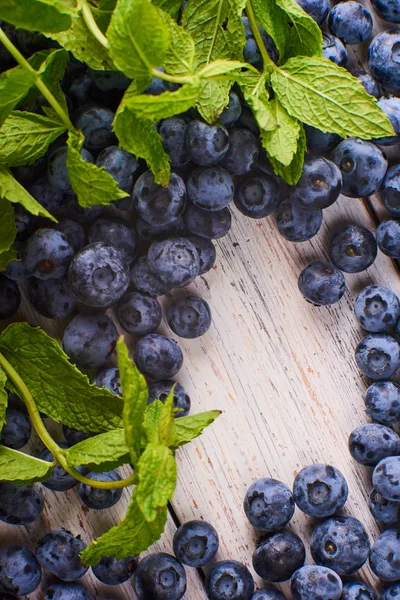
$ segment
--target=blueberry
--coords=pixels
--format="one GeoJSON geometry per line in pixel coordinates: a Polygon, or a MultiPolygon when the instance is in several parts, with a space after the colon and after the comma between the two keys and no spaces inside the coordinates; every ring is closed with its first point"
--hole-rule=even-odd
{"type": "Polygon", "coordinates": [[[374,590],[368,585],[363,582],[352,580],[343,583],[343,590],[341,600],[378,600],[378,597],[374,590]]]}
{"type": "Polygon", "coordinates": [[[130,194],[132,192],[134,181],[134,176],[137,172],[139,167],[138,161],[134,155],[121,149],[116,146],[110,146],[101,151],[97,158],[96,163],[97,166],[102,167],[112,176],[117,183],[119,188],[130,194]]]}
{"type": "Polygon", "coordinates": [[[181,349],[175,341],[158,334],[150,334],[143,337],[139,340],[135,350],[134,359],[139,370],[144,374],[157,379],[167,379],[176,375],[181,368],[183,363],[183,355],[181,349]]]}
{"type": "Polygon", "coordinates": [[[221,160],[221,165],[227,169],[227,171],[233,175],[242,175],[245,173],[250,171],[258,159],[259,151],[259,142],[257,137],[248,130],[243,128],[233,128],[229,134],[229,147],[227,152],[221,160]]]}
{"type": "Polygon", "coordinates": [[[328,21],[328,25],[330,30],[333,35],[340,39],[346,44],[358,44],[366,40],[371,36],[373,25],[372,15],[360,2],[352,1],[341,2],[332,8],[329,14],[328,21]]]}
{"type": "Polygon", "coordinates": [[[185,226],[190,233],[204,238],[213,239],[217,239],[226,235],[229,231],[231,227],[231,214],[229,208],[227,207],[219,211],[207,211],[197,207],[190,203],[188,203],[184,215],[185,226]]]}
{"type": "MultiPolygon", "coordinates": [[[[78,490],[80,498],[88,508],[96,510],[101,510],[109,508],[115,505],[120,500],[122,493],[122,488],[106,489],[95,488],[80,482],[78,490]]],[[[93,471],[88,473],[87,477],[96,481],[114,482],[122,480],[115,470],[111,470],[111,471],[99,473],[93,471]]]]}
{"type": "Polygon", "coordinates": [[[72,194],[64,195],[64,206],[68,214],[68,216],[82,223],[86,223],[90,222],[99,217],[104,210],[105,207],[101,205],[93,205],[88,208],[85,208],[79,205],[76,195],[72,194]]]}
{"type": "Polygon", "coordinates": [[[374,142],[380,145],[389,146],[394,145],[400,143],[400,99],[391,95],[390,97],[386,98],[384,97],[379,100],[377,104],[384,111],[392,125],[395,135],[391,136],[387,136],[382,138],[375,139],[374,142]]]}
{"type": "Polygon", "coordinates": [[[52,185],[45,176],[41,176],[27,185],[27,191],[49,212],[54,215],[59,214],[63,201],[63,192],[52,185]]]}
{"type": "MultiPolygon", "coordinates": [[[[244,26],[245,32],[246,44],[243,52],[244,60],[249,63],[257,67],[262,67],[263,62],[257,42],[255,41],[251,27],[247,17],[242,17],[242,21],[244,26]]],[[[279,57],[277,49],[271,37],[258,25],[259,32],[269,55],[273,62],[277,63],[279,57]]]]}
{"type": "Polygon", "coordinates": [[[281,201],[280,188],[276,176],[265,174],[259,175],[255,175],[245,178],[239,186],[235,194],[235,205],[242,214],[256,219],[265,217],[271,214],[277,210],[281,201]]]}
{"type": "Polygon", "coordinates": [[[388,211],[392,213],[395,217],[400,217],[400,163],[389,168],[384,179],[382,186],[382,197],[384,205],[388,211]]]}
{"type": "Polygon", "coordinates": [[[368,49],[368,61],[369,69],[372,75],[383,87],[391,89],[395,91],[400,91],[400,71],[399,67],[400,59],[399,52],[400,32],[396,30],[382,32],[374,37],[368,49]]]}
{"type": "MultiPolygon", "coordinates": [[[[64,469],[60,464],[56,464],[50,476],[43,484],[45,487],[53,491],[63,492],[73,488],[77,484],[77,480],[64,469]]],[[[49,462],[53,462],[54,458],[53,454],[46,447],[39,455],[39,459],[49,462]]],[[[68,444],[61,443],[59,444],[62,449],[70,448],[68,444]]],[[[82,473],[85,471],[82,467],[77,467],[77,470],[82,473]]]]}
{"type": "Polygon", "coordinates": [[[331,569],[323,566],[315,565],[305,565],[295,572],[291,581],[291,589],[294,600],[340,600],[342,592],[342,583],[340,577],[331,569]]]}
{"type": "Polygon", "coordinates": [[[88,232],[88,239],[89,243],[103,242],[112,246],[120,252],[123,259],[126,263],[131,263],[135,256],[137,245],[136,233],[134,227],[124,221],[118,219],[102,218],[98,218],[91,226],[88,232]]]}
{"type": "Polygon", "coordinates": [[[17,283],[0,274],[0,319],[9,319],[16,313],[19,308],[21,301],[21,294],[17,283]]]}
{"type": "Polygon", "coordinates": [[[345,272],[350,273],[357,273],[365,270],[371,266],[375,260],[377,255],[377,243],[373,234],[367,228],[354,224],[349,224],[342,228],[334,234],[331,240],[329,250],[329,255],[332,262],[336,267],[345,272]]]}
{"type": "Polygon", "coordinates": [[[133,586],[138,600],[179,600],[185,594],[186,588],[186,574],[184,569],[180,562],[174,557],[168,554],[160,552],[148,555],[140,561],[137,569],[134,575],[133,586]]]}
{"type": "Polygon", "coordinates": [[[54,229],[47,229],[43,228],[36,231],[28,240],[26,244],[26,252],[25,261],[27,269],[36,277],[40,279],[57,279],[65,275],[67,271],[74,253],[66,235],[54,229]]]}
{"type": "Polygon", "coordinates": [[[340,195],[342,183],[342,178],[341,173],[337,166],[332,162],[322,157],[308,155],[305,159],[303,171],[302,175],[298,183],[290,190],[290,198],[293,203],[305,209],[322,209],[332,205],[340,195]]]}
{"type": "Polygon", "coordinates": [[[350,197],[364,197],[369,196],[377,192],[383,181],[387,168],[387,158],[379,148],[372,143],[353,138],[341,141],[341,143],[332,151],[332,159],[341,170],[343,182],[342,189],[343,194],[350,197]]]}
{"type": "Polygon", "coordinates": [[[129,557],[117,560],[115,556],[105,556],[97,563],[92,566],[92,570],[96,578],[103,583],[107,585],[118,585],[124,583],[133,576],[138,564],[138,557],[136,556],[129,557]]]}
{"type": "Polygon", "coordinates": [[[310,239],[317,234],[322,224],[323,217],[322,210],[308,210],[294,204],[288,200],[283,200],[280,204],[276,213],[276,221],[280,234],[289,241],[296,242],[302,242],[310,239]]]}
{"type": "Polygon", "coordinates": [[[14,208],[14,217],[18,236],[25,236],[30,233],[35,223],[35,219],[33,215],[26,210],[22,205],[16,204],[14,208]]]}
{"type": "Polygon", "coordinates": [[[32,274],[27,268],[25,260],[26,255],[25,244],[24,242],[17,240],[13,243],[13,248],[17,254],[17,258],[9,262],[4,270],[4,274],[7,278],[17,282],[19,281],[23,281],[30,278],[32,274]]]}
{"type": "Polygon", "coordinates": [[[77,364],[83,368],[96,368],[102,366],[110,356],[114,350],[118,337],[117,331],[113,323],[107,315],[101,314],[80,314],[73,318],[65,330],[63,338],[63,349],[69,357],[72,362],[77,364]]]}
{"type": "Polygon", "coordinates": [[[388,529],[381,534],[373,546],[370,555],[370,566],[375,575],[383,581],[395,581],[400,579],[400,531],[397,529],[388,529]]]}
{"type": "Polygon", "coordinates": [[[153,242],[150,247],[148,253],[148,265],[153,274],[171,288],[184,286],[192,281],[199,274],[200,266],[200,262],[198,253],[195,247],[190,241],[185,238],[176,238],[153,242]]]}
{"type": "Polygon", "coordinates": [[[283,483],[274,479],[268,478],[261,478],[253,483],[247,491],[244,501],[244,511],[251,524],[257,529],[264,532],[273,532],[283,528],[291,519],[294,513],[295,505],[293,496],[289,488],[283,483]]]}
{"type": "Polygon", "coordinates": [[[203,209],[213,211],[220,210],[226,207],[230,203],[233,198],[234,192],[234,185],[231,177],[225,169],[219,166],[204,168],[199,168],[192,171],[187,180],[187,191],[190,201],[197,206],[203,209]]]}
{"type": "Polygon", "coordinates": [[[194,245],[199,255],[200,265],[199,275],[204,274],[210,270],[214,265],[216,258],[216,250],[214,245],[211,240],[194,235],[186,236],[186,238],[194,245]]]}
{"type": "Polygon", "coordinates": [[[190,410],[191,402],[190,398],[181,384],[177,383],[172,380],[164,379],[162,380],[155,381],[149,384],[147,404],[151,404],[156,398],[163,402],[165,401],[173,385],[175,385],[173,407],[179,409],[175,414],[175,418],[183,417],[188,415],[190,410]]]}
{"type": "Polygon", "coordinates": [[[79,106],[85,104],[89,101],[90,97],[90,93],[92,86],[92,80],[88,73],[83,73],[78,77],[74,78],[71,83],[68,90],[68,96],[74,104],[74,105],[79,106]]]}
{"type": "Polygon", "coordinates": [[[290,579],[294,572],[304,564],[306,553],[304,545],[301,539],[295,534],[289,531],[280,531],[263,537],[257,541],[252,560],[254,570],[262,579],[273,582],[282,582],[290,579]]]}
{"type": "Polygon", "coordinates": [[[370,494],[369,501],[369,508],[372,515],[376,521],[386,527],[389,526],[398,526],[400,523],[400,503],[396,501],[391,501],[384,498],[380,493],[373,489],[370,494]]]}
{"type": "Polygon", "coordinates": [[[322,37],[323,39],[322,53],[324,58],[328,59],[340,66],[345,67],[348,61],[348,54],[346,49],[341,40],[327,33],[323,33],[322,37]]]}
{"type": "MultiPolygon", "coordinates": [[[[69,194],[73,193],[68,173],[67,164],[67,158],[68,150],[67,146],[61,146],[50,153],[47,165],[47,179],[51,186],[57,190],[69,194]]],[[[91,153],[87,149],[82,149],[81,154],[82,158],[87,162],[94,163],[94,159],[91,153]]],[[[74,215],[69,214],[72,218],[74,215]]]]}
{"type": "Polygon", "coordinates": [[[383,333],[373,333],[364,337],[357,346],[355,356],[358,365],[361,371],[368,377],[375,380],[386,379],[390,377],[397,371],[400,366],[400,344],[392,337],[383,333]]]}
{"type": "MultiPolygon", "coordinates": [[[[146,88],[145,93],[152,95],[159,95],[167,91],[174,91],[176,88],[176,84],[171,83],[163,80],[157,77],[153,77],[150,85],[146,88]]],[[[160,72],[165,72],[164,67],[160,67],[156,70],[162,71],[160,72]]]]}
{"type": "Polygon", "coordinates": [[[182,296],[173,300],[169,306],[167,312],[167,320],[168,324],[174,333],[181,337],[191,339],[204,335],[211,325],[211,312],[208,303],[199,296],[182,296]]]}
{"type": "Polygon", "coordinates": [[[30,302],[34,309],[41,315],[50,319],[62,319],[67,317],[73,313],[77,306],[77,300],[70,288],[67,277],[64,276],[58,279],[51,279],[45,280],[37,279],[32,277],[27,284],[27,294],[30,302]]]}
{"type": "Polygon", "coordinates": [[[129,268],[120,251],[110,244],[98,242],[87,246],[77,253],[71,263],[68,273],[69,283],[74,294],[85,305],[95,308],[108,308],[117,302],[124,294],[129,284],[129,268]]]}
{"type": "Polygon", "coordinates": [[[79,536],[74,537],[72,533],[64,529],[58,529],[46,533],[38,542],[36,551],[37,559],[44,570],[56,576],[63,581],[72,581],[81,577],[86,573],[87,568],[82,565],[78,554],[85,549],[86,545],[79,536]]]}
{"type": "Polygon", "coordinates": [[[328,153],[343,140],[338,134],[334,134],[327,132],[323,132],[318,129],[308,125],[305,125],[305,129],[307,141],[307,147],[309,151],[317,154],[322,153],[328,153]]]}
{"type": "Polygon", "coordinates": [[[150,224],[140,217],[136,215],[135,222],[135,226],[136,232],[141,241],[150,242],[167,238],[181,236],[185,234],[185,228],[182,214],[168,224],[158,225],[154,224],[150,224]]]}
{"type": "Polygon", "coordinates": [[[366,413],[374,421],[386,425],[392,425],[400,420],[400,387],[395,383],[391,381],[378,381],[369,386],[365,394],[366,413]]]}
{"type": "Polygon", "coordinates": [[[400,304],[399,299],[393,291],[383,286],[377,285],[371,285],[364,288],[358,296],[355,302],[354,307],[355,316],[363,328],[371,332],[379,332],[387,330],[394,326],[400,315],[400,304]]]}
{"type": "MultiPolygon", "coordinates": [[[[0,71],[4,71],[15,64],[15,60],[3,44],[0,48],[0,71]]],[[[2,29],[5,33],[14,44],[17,42],[16,31],[13,26],[3,22],[1,24],[2,29]]]]}
{"type": "Polygon", "coordinates": [[[36,486],[17,486],[7,482],[0,482],[0,520],[11,525],[27,525],[34,522],[40,515],[42,511],[44,503],[44,499],[43,494],[40,488],[36,486]]]}
{"type": "Polygon", "coordinates": [[[400,221],[389,219],[382,222],[378,225],[376,234],[378,246],[383,253],[392,258],[400,258],[400,221]]]}
{"type": "Polygon", "coordinates": [[[394,23],[400,23],[400,9],[399,5],[398,0],[371,0],[372,5],[375,11],[379,17],[389,22],[394,23]]]}
{"type": "Polygon", "coordinates": [[[327,261],[315,261],[307,266],[300,274],[298,284],[300,291],[307,300],[317,306],[333,304],[339,301],[342,297],[346,290],[345,280],[342,272],[331,263],[327,261]]]}
{"type": "Polygon", "coordinates": [[[219,121],[227,128],[231,127],[237,122],[241,115],[242,109],[241,103],[239,98],[237,94],[231,91],[229,95],[229,102],[227,106],[223,111],[219,117],[219,121]]]}
{"type": "Polygon", "coordinates": [[[252,132],[256,136],[258,136],[260,132],[258,125],[255,119],[254,115],[250,109],[245,106],[243,106],[241,115],[237,122],[238,127],[243,127],[247,129],[252,132]]]}
{"type": "Polygon", "coordinates": [[[32,593],[40,585],[42,573],[40,566],[34,554],[27,548],[19,546],[9,546],[0,550],[0,588],[1,592],[9,592],[23,596],[32,593]]]}
{"type": "Polygon", "coordinates": [[[298,4],[302,7],[304,11],[316,21],[319,25],[323,24],[327,17],[330,9],[330,5],[329,0],[296,0],[298,4]]]}
{"type": "Polygon", "coordinates": [[[186,146],[190,159],[195,163],[201,166],[209,166],[213,165],[222,159],[228,151],[230,141],[230,137],[225,127],[218,123],[211,125],[194,119],[187,127],[185,139],[186,146]]]}
{"type": "Polygon", "coordinates": [[[95,70],[90,68],[88,71],[91,79],[96,86],[99,90],[106,91],[115,92],[115,90],[119,90],[124,91],[128,88],[131,82],[123,73],[118,71],[100,70],[95,70]]]}
{"type": "Polygon", "coordinates": [[[358,463],[366,465],[374,466],[383,458],[400,454],[400,437],[390,428],[381,424],[371,423],[358,426],[351,434],[349,440],[349,449],[352,456],[358,463]]]}
{"type": "Polygon", "coordinates": [[[31,423],[26,411],[15,408],[9,405],[6,410],[5,419],[5,423],[0,433],[0,443],[5,446],[15,450],[21,449],[29,440],[31,433],[31,423]]]}
{"type": "Polygon", "coordinates": [[[89,438],[93,436],[93,434],[79,431],[78,429],[71,428],[64,425],[62,427],[63,434],[66,440],[70,445],[74,445],[89,438]]]}
{"type": "Polygon", "coordinates": [[[152,273],[148,265],[147,256],[142,256],[135,263],[130,273],[130,281],[134,288],[140,292],[154,297],[166,294],[170,289],[168,285],[164,283],[152,273]]]}
{"type": "Polygon", "coordinates": [[[160,123],[158,130],[161,137],[164,150],[166,151],[170,158],[172,167],[180,167],[188,163],[190,159],[188,150],[186,146],[185,139],[188,123],[183,119],[179,117],[172,117],[164,120],[160,123]]]}
{"type": "Polygon", "coordinates": [[[294,481],[293,490],[294,499],[298,507],[305,513],[314,517],[328,517],[342,509],[346,502],[348,494],[348,488],[346,480],[340,471],[336,468],[332,466],[323,464],[311,464],[302,469],[297,475],[294,481]]]}
{"type": "Polygon", "coordinates": [[[65,234],[71,246],[76,253],[86,245],[86,235],[84,230],[81,224],[77,221],[73,219],[67,218],[58,219],[58,223],[54,225],[54,228],[61,232],[65,234]]]}
{"type": "Polygon", "coordinates": [[[352,74],[359,79],[363,86],[365,90],[369,95],[373,96],[378,99],[381,95],[379,85],[373,78],[370,74],[365,71],[357,71],[352,74]]]}
{"type": "Polygon", "coordinates": [[[44,600],[94,600],[93,595],[81,584],[77,582],[60,582],[58,583],[54,583],[48,587],[44,595],[44,600]]]}
{"type": "Polygon", "coordinates": [[[117,308],[117,314],[118,320],[122,328],[129,334],[140,336],[155,332],[161,324],[162,316],[161,307],[156,299],[136,292],[129,292],[120,301],[117,308]]]}
{"type": "Polygon", "coordinates": [[[180,562],[190,567],[200,567],[206,565],[214,556],[218,550],[219,542],[218,534],[212,525],[207,522],[200,520],[193,520],[185,523],[178,527],[174,535],[173,542],[174,553],[180,562]]]}
{"type": "Polygon", "coordinates": [[[387,587],[385,587],[380,597],[380,600],[399,600],[400,598],[400,582],[396,582],[391,585],[387,587]]]}
{"type": "Polygon", "coordinates": [[[286,596],[283,595],[283,593],[276,589],[271,587],[263,588],[259,589],[252,595],[250,600],[286,600],[286,596]]]}
{"type": "Polygon", "coordinates": [[[186,192],[185,182],[176,174],[172,172],[168,187],[164,187],[154,182],[154,174],[150,171],[146,171],[137,181],[134,186],[132,196],[134,208],[141,218],[150,224],[155,225],[165,225],[175,220],[183,211],[185,207],[186,192]]]}
{"type": "Polygon", "coordinates": [[[246,600],[250,600],[254,589],[254,582],[250,571],[240,562],[233,560],[226,560],[224,561],[216,562],[206,576],[206,591],[207,595],[210,600],[246,600]]]}
{"type": "Polygon", "coordinates": [[[391,456],[384,458],[375,466],[372,477],[372,482],[375,489],[385,499],[393,501],[400,501],[400,456],[391,456]]]}
{"type": "Polygon", "coordinates": [[[98,372],[94,381],[99,388],[103,387],[107,389],[116,395],[122,396],[122,391],[120,379],[119,370],[114,367],[109,368],[103,368],[98,372]]]}
{"type": "Polygon", "coordinates": [[[108,108],[96,105],[87,105],[79,109],[77,114],[74,119],[74,126],[83,132],[85,138],[84,147],[90,151],[101,150],[113,144],[115,140],[115,136],[112,130],[112,123],[114,119],[114,113],[108,108]]]}

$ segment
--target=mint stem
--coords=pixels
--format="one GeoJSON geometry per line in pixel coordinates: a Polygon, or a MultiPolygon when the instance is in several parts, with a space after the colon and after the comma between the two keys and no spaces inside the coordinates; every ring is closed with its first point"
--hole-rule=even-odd
{"type": "Polygon", "coordinates": [[[122,488],[133,484],[135,480],[134,474],[127,478],[114,482],[104,482],[87,478],[71,465],[69,465],[65,456],[65,452],[50,435],[45,426],[30,391],[20,376],[14,368],[8,361],[2,353],[0,353],[0,364],[7,376],[12,382],[18,391],[27,408],[28,413],[37,433],[44,444],[53,455],[55,459],[69,474],[79,481],[93,487],[103,489],[109,489],[122,488]]]}
{"type": "Polygon", "coordinates": [[[264,65],[264,69],[269,68],[274,68],[275,66],[267,51],[260,32],[258,26],[251,0],[247,0],[245,11],[248,18],[251,29],[255,40],[259,48],[263,61],[264,65]]]}
{"type": "Polygon", "coordinates": [[[108,50],[109,46],[108,40],[98,26],[95,20],[89,4],[88,4],[87,0],[80,0],[80,6],[82,13],[82,15],[87,27],[91,33],[104,48],[108,50]]]}
{"type": "Polygon", "coordinates": [[[36,86],[46,99],[65,125],[67,129],[76,132],[76,131],[68,115],[48,88],[41,78],[39,74],[29,63],[14,45],[1,28],[0,29],[0,40],[21,67],[25,69],[31,76],[36,86]]]}

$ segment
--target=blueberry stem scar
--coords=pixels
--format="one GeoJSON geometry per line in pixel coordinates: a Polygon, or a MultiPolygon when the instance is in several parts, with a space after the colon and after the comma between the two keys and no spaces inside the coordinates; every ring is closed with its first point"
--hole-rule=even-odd
{"type": "Polygon", "coordinates": [[[65,455],[65,451],[56,443],[47,430],[36,406],[33,396],[20,376],[1,352],[0,354],[0,365],[10,380],[18,391],[27,408],[29,415],[37,433],[44,444],[53,455],[56,461],[71,475],[79,481],[94,488],[107,489],[123,488],[133,484],[135,480],[134,474],[127,478],[116,481],[105,482],[91,479],[86,477],[68,463],[65,455]]]}
{"type": "Polygon", "coordinates": [[[264,66],[264,70],[271,70],[271,68],[275,68],[274,64],[268,53],[260,33],[251,0],[247,0],[245,11],[248,18],[251,29],[255,40],[258,46],[263,60],[264,66]]]}

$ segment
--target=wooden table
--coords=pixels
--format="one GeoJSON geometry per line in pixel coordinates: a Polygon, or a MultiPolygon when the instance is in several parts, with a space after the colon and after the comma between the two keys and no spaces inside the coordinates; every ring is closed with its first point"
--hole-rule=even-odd
{"type": "MultiPolygon", "coordinates": [[[[380,532],[367,507],[371,470],[354,463],[348,451],[347,442],[350,431],[366,421],[363,396],[367,383],[358,371],[353,352],[362,334],[352,311],[353,302],[358,292],[369,283],[385,284],[400,294],[397,265],[381,253],[372,267],[359,275],[346,275],[348,291],[340,303],[329,308],[316,308],[304,301],[297,288],[297,279],[301,269],[314,259],[325,258],[328,241],[337,227],[348,221],[363,225],[375,231],[378,217],[386,216],[377,197],[364,201],[342,197],[335,205],[324,211],[324,224],[319,234],[309,242],[294,245],[279,236],[273,217],[253,222],[233,209],[233,226],[229,235],[217,243],[218,255],[215,267],[187,289],[209,301],[214,323],[207,334],[196,340],[178,340],[185,354],[184,367],[177,377],[192,398],[192,412],[220,408],[224,413],[199,439],[178,452],[179,478],[167,528],[161,540],[151,550],[172,552],[172,537],[177,525],[191,519],[204,519],[215,525],[220,537],[220,547],[216,559],[237,559],[250,566],[256,535],[244,515],[242,504],[246,488],[259,477],[273,476],[291,486],[298,471],[309,463],[321,462],[333,464],[343,472],[349,484],[349,497],[344,512],[358,518],[365,524],[373,542],[380,532]]],[[[64,526],[89,541],[117,522],[123,516],[129,497],[127,490],[114,509],[96,512],[83,507],[75,488],[67,493],[45,492],[47,501],[41,519],[31,526],[19,528],[1,524],[1,544],[23,543],[32,548],[44,531],[64,526]]],[[[135,598],[131,583],[113,588],[101,585],[89,572],[82,580],[102,598],[135,598]]],[[[204,573],[186,567],[188,578],[187,600],[205,599],[204,573]]],[[[290,526],[308,544],[314,521],[297,510],[290,526]]],[[[21,314],[29,321],[39,323],[49,332],[60,338],[62,327],[40,317],[24,304],[21,314]]],[[[378,585],[369,568],[365,567],[360,573],[365,581],[378,585]]],[[[375,25],[377,30],[388,26],[381,22],[375,25]]],[[[362,56],[353,55],[354,65],[362,56]]],[[[281,589],[290,596],[286,583],[281,589]]],[[[263,583],[255,576],[257,587],[263,583]]],[[[41,598],[37,591],[31,598],[41,598]]],[[[164,324],[160,331],[169,332],[164,324]]]]}

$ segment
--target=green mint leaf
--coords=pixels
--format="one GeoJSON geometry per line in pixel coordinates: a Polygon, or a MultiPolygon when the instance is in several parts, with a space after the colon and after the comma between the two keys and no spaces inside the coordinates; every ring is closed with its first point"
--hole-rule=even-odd
{"type": "Polygon", "coordinates": [[[108,27],[110,23],[111,17],[116,5],[117,0],[100,0],[98,7],[91,6],[91,9],[94,16],[97,24],[103,33],[106,33],[108,27]]]}
{"type": "Polygon", "coordinates": [[[12,167],[20,166],[34,163],[36,159],[44,155],[50,144],[60,136],[67,129],[60,122],[34,113],[14,111],[7,117],[0,129],[0,163],[12,167]]]}
{"type": "Polygon", "coordinates": [[[115,180],[103,167],[99,167],[95,164],[86,162],[81,155],[81,151],[83,144],[83,138],[69,131],[67,146],[68,144],[67,167],[71,186],[78,198],[79,204],[83,207],[87,208],[93,205],[109,205],[112,201],[123,198],[128,196],[129,194],[119,188],[115,180]]]}
{"type": "Polygon", "coordinates": [[[289,26],[289,35],[286,50],[280,58],[282,62],[286,61],[289,57],[298,55],[303,56],[313,56],[322,57],[322,35],[321,30],[318,25],[300,6],[296,0],[276,0],[276,4],[285,14],[284,22],[289,26]]]}
{"type": "MultiPolygon", "coordinates": [[[[164,11],[174,19],[177,20],[180,11],[182,6],[182,0],[153,0],[152,4],[156,5],[158,7],[164,11]]],[[[174,42],[175,44],[175,39],[174,42]]]]}
{"type": "Polygon", "coordinates": [[[73,11],[69,5],[60,0],[0,0],[0,19],[15,26],[16,28],[25,29],[32,31],[39,31],[43,33],[64,31],[71,26],[71,14],[73,11]]]}
{"type": "Polygon", "coordinates": [[[0,272],[4,271],[8,264],[13,260],[17,259],[17,254],[13,247],[9,249],[9,250],[1,252],[0,255],[0,272]]]}
{"type": "Polygon", "coordinates": [[[265,82],[265,77],[261,77],[252,73],[247,73],[240,78],[239,83],[241,89],[244,97],[251,109],[258,125],[261,131],[269,131],[275,129],[277,126],[276,116],[273,111],[269,101],[269,96],[265,82]]]}
{"type": "Polygon", "coordinates": [[[128,446],[131,457],[132,464],[135,465],[140,456],[141,448],[141,440],[143,432],[143,424],[144,416],[147,404],[148,392],[147,384],[145,379],[129,356],[128,349],[122,337],[117,342],[118,363],[124,402],[123,417],[125,428],[126,445],[128,446]]]}
{"type": "Polygon", "coordinates": [[[42,205],[35,200],[22,185],[17,182],[9,170],[4,166],[0,164],[0,197],[7,199],[9,202],[21,204],[27,211],[36,216],[40,216],[45,217],[53,221],[57,221],[48,211],[44,209],[42,205]]]}
{"type": "Polygon", "coordinates": [[[137,472],[138,483],[135,489],[136,501],[144,517],[147,522],[152,522],[156,520],[160,508],[166,507],[168,502],[172,497],[174,493],[176,484],[177,472],[175,459],[170,449],[164,445],[148,444],[137,465],[136,474],[137,472]]]}
{"type": "Polygon", "coordinates": [[[273,99],[269,105],[272,113],[276,122],[276,127],[269,131],[261,131],[261,138],[262,144],[268,155],[273,157],[285,166],[288,166],[292,161],[298,146],[298,140],[300,133],[300,123],[289,115],[285,109],[277,99],[273,99]]]}
{"type": "Polygon", "coordinates": [[[60,82],[64,75],[69,59],[68,52],[64,49],[54,50],[46,59],[39,70],[42,80],[50,90],[65,112],[68,114],[69,111],[65,96],[61,88],[60,82]]]}
{"type": "MultiPolygon", "coordinates": [[[[212,62],[208,64],[199,71],[198,74],[200,77],[207,78],[216,77],[222,75],[227,75],[228,73],[240,71],[240,69],[244,68],[248,69],[257,76],[258,79],[260,79],[260,75],[258,71],[251,65],[240,61],[232,60],[224,60],[220,59],[212,62]]],[[[232,79],[238,78],[239,80],[242,75],[241,73],[237,74],[236,72],[237,77],[235,77],[235,73],[232,74],[232,79]]]]}
{"type": "MultiPolygon", "coordinates": [[[[195,66],[195,46],[194,41],[186,30],[180,26],[165,12],[160,10],[159,14],[161,18],[168,30],[170,39],[174,41],[170,44],[165,53],[162,65],[167,73],[175,75],[184,75],[193,73],[195,66]]],[[[156,4],[162,4],[160,2],[156,4]]]]}
{"type": "Polygon", "coordinates": [[[197,109],[202,117],[209,123],[214,123],[220,115],[229,102],[229,93],[232,85],[232,81],[203,80],[201,84],[197,105],[197,109]]]}
{"type": "Polygon", "coordinates": [[[7,380],[7,376],[4,371],[0,367],[0,433],[5,423],[6,417],[6,412],[8,401],[8,395],[7,391],[5,387],[7,380]]]}
{"type": "Polygon", "coordinates": [[[120,70],[128,77],[135,79],[150,75],[153,68],[159,67],[162,63],[170,42],[169,31],[162,19],[157,8],[148,0],[119,0],[112,17],[107,33],[110,55],[116,66],[120,70]]]}
{"type": "Polygon", "coordinates": [[[156,444],[160,444],[159,428],[159,424],[160,416],[163,406],[162,402],[158,398],[151,403],[151,404],[147,406],[144,417],[143,426],[143,430],[146,439],[146,443],[156,444]]]}
{"type": "Polygon", "coordinates": [[[199,94],[200,84],[192,85],[187,84],[181,87],[176,91],[172,92],[166,91],[159,95],[149,95],[145,94],[133,96],[126,102],[127,108],[134,113],[138,119],[145,119],[150,122],[155,123],[162,119],[168,118],[186,111],[194,105],[199,94]]]}
{"type": "Polygon", "coordinates": [[[21,67],[17,66],[4,72],[0,75],[0,126],[2,125],[9,114],[26,95],[34,84],[34,82],[30,74],[21,67]]]}
{"type": "Polygon", "coordinates": [[[174,425],[175,410],[173,406],[174,398],[175,384],[171,389],[166,399],[162,404],[160,411],[158,423],[158,432],[160,443],[165,445],[170,436],[174,425]]]}
{"type": "Polygon", "coordinates": [[[26,323],[12,323],[0,335],[0,348],[6,358],[22,378],[29,389],[39,410],[54,420],[82,431],[99,433],[123,427],[122,416],[123,400],[104,388],[99,388],[94,384],[90,384],[88,378],[69,362],[68,357],[57,342],[40,329],[31,327],[26,323]]]}
{"type": "Polygon", "coordinates": [[[213,410],[205,412],[175,419],[173,429],[169,438],[167,441],[167,445],[173,450],[177,449],[178,447],[190,442],[195,438],[199,436],[205,428],[214,422],[217,417],[222,413],[218,410],[213,410]]]}
{"type": "MultiPolygon", "coordinates": [[[[14,216],[14,209],[12,205],[4,198],[0,196],[0,251],[1,253],[9,251],[15,239],[17,232],[14,216]]],[[[1,138],[1,131],[0,133],[0,140],[1,138]]]]}
{"type": "Polygon", "coordinates": [[[126,444],[124,429],[115,429],[92,437],[70,447],[65,453],[66,458],[70,466],[84,466],[88,467],[92,470],[102,472],[114,469],[130,461],[129,450],[126,444]]]}
{"type": "Polygon", "coordinates": [[[347,71],[327,59],[298,57],[290,59],[283,67],[274,71],[271,77],[272,86],[280,101],[290,115],[301,121],[317,128],[324,132],[336,133],[343,137],[358,137],[362,139],[369,139],[393,134],[393,129],[387,117],[376,104],[376,100],[367,94],[362,84],[347,71]]]}
{"type": "Polygon", "coordinates": [[[285,56],[287,46],[288,46],[290,34],[290,29],[286,15],[282,9],[277,5],[276,0],[270,0],[266,3],[265,0],[251,0],[251,2],[257,21],[262,28],[267,31],[274,41],[279,53],[280,57],[285,56]]]}
{"type": "Polygon", "coordinates": [[[290,164],[288,165],[284,165],[278,161],[274,156],[270,155],[268,157],[274,170],[275,174],[281,177],[290,185],[296,185],[302,175],[304,162],[304,158],[306,150],[306,137],[304,128],[301,124],[300,130],[300,134],[298,139],[296,152],[290,164]]]}
{"type": "Polygon", "coordinates": [[[47,479],[51,473],[54,466],[50,463],[4,446],[0,446],[0,480],[11,482],[17,485],[28,485],[39,481],[43,481],[47,479]]]}

